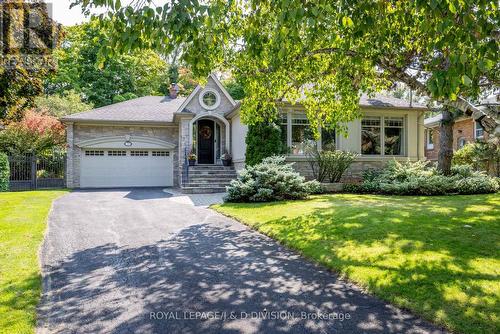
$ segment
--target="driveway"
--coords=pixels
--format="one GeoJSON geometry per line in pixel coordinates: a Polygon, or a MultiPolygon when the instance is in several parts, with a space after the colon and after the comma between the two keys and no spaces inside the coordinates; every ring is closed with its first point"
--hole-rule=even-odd
{"type": "Polygon", "coordinates": [[[41,252],[43,279],[43,294],[39,309],[38,333],[45,333],[443,333],[439,329],[411,315],[362,292],[356,287],[340,279],[334,274],[309,262],[270,239],[205,207],[209,202],[220,200],[220,195],[179,196],[165,193],[160,189],[107,190],[75,191],[55,201],[49,219],[49,228],[41,252]]]}

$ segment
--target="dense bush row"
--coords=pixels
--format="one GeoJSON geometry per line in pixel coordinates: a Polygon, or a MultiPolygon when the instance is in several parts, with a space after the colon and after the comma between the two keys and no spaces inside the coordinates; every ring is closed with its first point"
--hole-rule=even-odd
{"type": "Polygon", "coordinates": [[[361,193],[373,193],[403,195],[435,195],[458,194],[468,194],[491,193],[498,191],[500,185],[498,179],[487,175],[483,172],[475,171],[469,165],[459,165],[452,167],[452,173],[448,177],[440,173],[435,166],[429,166],[427,162],[423,161],[413,162],[406,162],[390,161],[385,168],[379,171],[370,171],[365,173],[361,184],[353,184],[345,185],[344,190],[348,192],[361,193]]]}
{"type": "Polygon", "coordinates": [[[0,191],[8,191],[9,187],[9,178],[10,174],[8,158],[6,154],[1,152],[0,153],[0,191]]]}
{"type": "Polygon", "coordinates": [[[253,166],[247,166],[240,174],[237,180],[233,180],[227,190],[227,194],[224,200],[228,202],[257,202],[274,201],[292,199],[301,199],[306,198],[309,194],[321,192],[320,184],[316,181],[312,181],[306,182],[304,178],[298,173],[293,170],[292,164],[287,164],[284,156],[273,156],[264,159],[262,162],[253,166]]]}

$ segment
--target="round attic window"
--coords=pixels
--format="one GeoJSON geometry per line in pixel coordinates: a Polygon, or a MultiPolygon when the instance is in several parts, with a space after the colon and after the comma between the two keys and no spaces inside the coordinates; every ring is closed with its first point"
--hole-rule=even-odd
{"type": "Polygon", "coordinates": [[[210,89],[205,89],[200,95],[199,101],[202,107],[209,110],[212,110],[218,107],[220,103],[220,96],[217,91],[210,89]]]}

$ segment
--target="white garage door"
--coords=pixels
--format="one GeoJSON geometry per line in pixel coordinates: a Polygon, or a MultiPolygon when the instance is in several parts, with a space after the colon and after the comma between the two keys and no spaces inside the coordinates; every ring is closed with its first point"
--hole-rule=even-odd
{"type": "Polygon", "coordinates": [[[80,186],[84,188],[109,187],[129,187],[152,186],[173,186],[173,159],[170,151],[160,150],[152,150],[142,149],[138,150],[96,149],[83,149],[82,154],[80,180],[80,186]]]}

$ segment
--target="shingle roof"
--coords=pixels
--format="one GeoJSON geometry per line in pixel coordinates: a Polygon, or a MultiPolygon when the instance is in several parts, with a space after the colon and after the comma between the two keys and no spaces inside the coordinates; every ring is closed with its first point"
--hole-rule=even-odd
{"type": "Polygon", "coordinates": [[[433,127],[434,126],[439,125],[442,119],[442,115],[441,113],[434,116],[424,119],[424,125],[429,127],[433,127]]]}
{"type": "Polygon", "coordinates": [[[88,111],[69,115],[62,118],[63,121],[111,121],[134,122],[154,122],[164,123],[173,122],[174,114],[185,100],[185,97],[179,97],[175,99],[165,96],[146,96],[98,108],[88,111]]]}
{"type": "Polygon", "coordinates": [[[428,109],[425,105],[413,102],[411,106],[407,100],[391,97],[385,96],[380,94],[376,94],[371,97],[365,94],[363,94],[360,99],[360,106],[375,107],[380,107],[385,108],[389,107],[398,108],[419,108],[428,109]]]}

